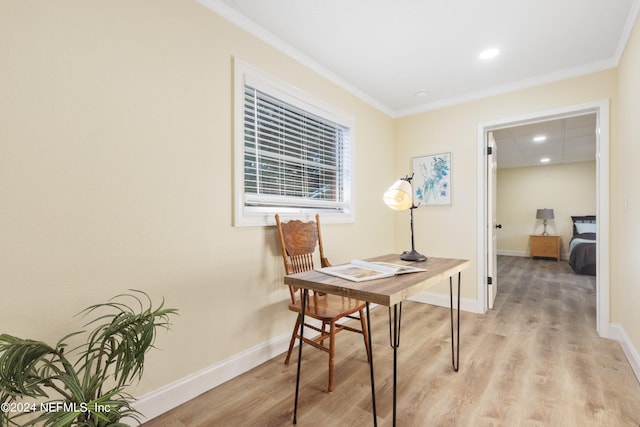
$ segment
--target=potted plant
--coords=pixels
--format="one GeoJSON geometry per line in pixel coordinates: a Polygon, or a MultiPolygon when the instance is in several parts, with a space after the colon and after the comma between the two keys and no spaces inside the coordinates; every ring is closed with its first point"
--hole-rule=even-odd
{"type": "Polygon", "coordinates": [[[178,310],[164,307],[164,301],[155,309],[147,293],[139,291],[133,291],[129,294],[118,295],[105,303],[93,305],[80,312],[82,316],[94,316],[85,326],[94,329],[74,332],[65,336],[53,346],[41,341],[20,338],[6,334],[0,334],[0,426],[99,427],[127,426],[121,420],[126,417],[139,421],[137,412],[131,405],[132,397],[125,392],[125,388],[142,377],[145,355],[153,347],[158,328],[170,329],[169,318],[178,310]],[[71,342],[77,342],[80,337],[84,337],[83,343],[70,348],[71,342]]]}

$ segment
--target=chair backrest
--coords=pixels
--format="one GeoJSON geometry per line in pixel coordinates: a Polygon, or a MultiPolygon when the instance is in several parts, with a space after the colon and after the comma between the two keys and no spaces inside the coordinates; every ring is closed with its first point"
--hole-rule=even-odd
{"type": "MultiPolygon", "coordinates": [[[[318,247],[319,253],[322,268],[331,265],[325,256],[322,241],[319,217],[317,213],[314,221],[305,222],[298,220],[290,220],[286,222],[281,222],[278,213],[275,217],[278,231],[281,250],[286,274],[292,274],[312,270],[314,267],[314,255],[318,247]]],[[[291,288],[292,301],[295,302],[295,293],[296,289],[291,288]]]]}

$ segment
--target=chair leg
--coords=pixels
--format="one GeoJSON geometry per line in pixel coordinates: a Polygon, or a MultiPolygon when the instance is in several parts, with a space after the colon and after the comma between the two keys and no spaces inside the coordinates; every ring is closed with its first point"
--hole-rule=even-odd
{"type": "Polygon", "coordinates": [[[289,363],[293,348],[299,330],[301,318],[301,314],[298,314],[296,322],[294,327],[287,354],[284,364],[286,365],[290,364],[289,363]]]}
{"type": "Polygon", "coordinates": [[[368,362],[371,363],[371,356],[369,351],[368,332],[368,326],[364,314],[364,310],[360,310],[359,312],[361,324],[361,328],[364,340],[365,348],[366,348],[367,358],[368,362]]]}
{"type": "Polygon", "coordinates": [[[319,345],[320,343],[323,347],[325,345],[324,342],[324,341],[329,335],[326,331],[327,325],[331,323],[324,321],[322,323],[321,330],[322,328],[321,334],[319,340],[319,345]]]}
{"type": "Polygon", "coordinates": [[[330,334],[329,341],[330,339],[329,348],[329,375],[328,392],[332,394],[334,383],[333,385],[334,373],[334,364],[335,342],[335,334],[336,330],[335,325],[335,321],[330,322],[330,334]]]}

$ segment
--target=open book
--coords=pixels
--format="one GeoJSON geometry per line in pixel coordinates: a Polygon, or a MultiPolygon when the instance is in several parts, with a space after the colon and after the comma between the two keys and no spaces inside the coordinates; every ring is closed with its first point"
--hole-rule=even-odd
{"type": "Polygon", "coordinates": [[[317,269],[317,271],[352,281],[357,282],[365,281],[394,276],[395,275],[426,271],[426,269],[405,265],[382,262],[370,262],[359,260],[353,260],[351,263],[317,269]]]}

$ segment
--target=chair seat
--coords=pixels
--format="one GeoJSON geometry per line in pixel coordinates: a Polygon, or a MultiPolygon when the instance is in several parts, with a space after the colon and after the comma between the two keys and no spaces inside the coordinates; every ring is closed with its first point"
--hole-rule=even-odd
{"type": "MultiPolygon", "coordinates": [[[[310,296],[309,297],[305,315],[321,320],[330,320],[346,316],[358,312],[365,307],[365,302],[355,299],[329,294],[310,296]]],[[[297,300],[296,303],[289,304],[289,310],[301,313],[301,301],[297,300]]]]}

